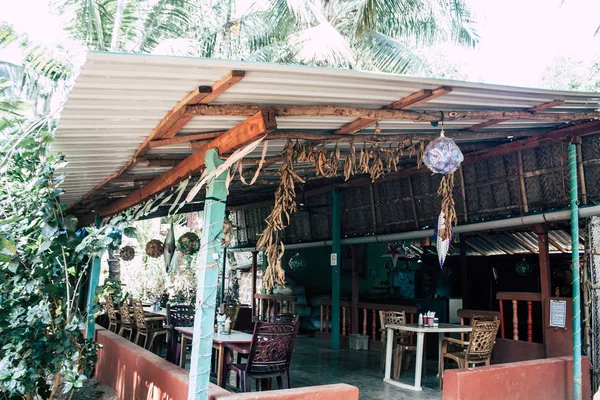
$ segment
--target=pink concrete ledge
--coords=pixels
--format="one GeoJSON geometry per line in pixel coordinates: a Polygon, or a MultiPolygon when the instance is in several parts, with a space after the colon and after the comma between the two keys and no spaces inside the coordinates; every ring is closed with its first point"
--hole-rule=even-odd
{"type": "MultiPolygon", "coordinates": [[[[444,377],[443,400],[537,400],[573,400],[573,384],[572,357],[558,357],[556,358],[542,359],[503,364],[467,369],[454,369],[444,371],[444,377]]],[[[591,395],[589,361],[587,357],[582,357],[583,383],[583,399],[590,400],[591,395]]]]}
{"type": "MultiPolygon", "coordinates": [[[[103,346],[98,352],[98,360],[96,366],[96,379],[102,384],[112,388],[116,393],[118,398],[124,400],[138,399],[142,400],[187,400],[188,382],[188,372],[183,369],[136,345],[128,340],[101,327],[96,326],[96,341],[103,346]]],[[[233,393],[210,383],[209,392],[209,400],[247,400],[270,399],[295,400],[358,400],[359,394],[358,388],[345,384],[328,385],[282,390],[246,393],[233,393]]]]}

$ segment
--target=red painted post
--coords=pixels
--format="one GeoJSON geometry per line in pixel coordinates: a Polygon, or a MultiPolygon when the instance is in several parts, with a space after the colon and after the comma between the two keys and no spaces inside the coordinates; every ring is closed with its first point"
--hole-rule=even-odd
{"type": "Polygon", "coordinates": [[[512,300],[513,318],[513,340],[519,340],[518,329],[518,321],[517,304],[517,300],[512,300]]]}
{"type": "Polygon", "coordinates": [[[375,341],[376,339],[376,311],[374,310],[372,310],[372,340],[375,341]]]}
{"type": "Polygon", "coordinates": [[[326,305],[326,317],[325,332],[328,333],[329,333],[329,307],[330,306],[326,305]]]}
{"type": "Polygon", "coordinates": [[[532,326],[533,322],[532,317],[532,301],[528,301],[527,303],[528,309],[528,318],[527,322],[528,326],[527,337],[528,342],[532,342],[532,326]]]}
{"type": "Polygon", "coordinates": [[[342,307],[342,336],[346,336],[346,307],[342,307]]]}
{"type": "Polygon", "coordinates": [[[367,308],[363,309],[363,335],[367,335],[367,308]]]}
{"type": "Polygon", "coordinates": [[[501,321],[500,326],[501,338],[505,339],[504,324],[504,319],[503,304],[502,300],[499,300],[499,304],[500,320],[501,321]]]}

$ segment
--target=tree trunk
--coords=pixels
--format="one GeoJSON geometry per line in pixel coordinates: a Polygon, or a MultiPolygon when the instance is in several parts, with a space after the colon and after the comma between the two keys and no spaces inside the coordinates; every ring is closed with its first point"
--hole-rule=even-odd
{"type": "Polygon", "coordinates": [[[118,253],[116,255],[112,250],[108,250],[108,256],[109,274],[109,278],[114,279],[120,281],[120,257],[118,253]]]}

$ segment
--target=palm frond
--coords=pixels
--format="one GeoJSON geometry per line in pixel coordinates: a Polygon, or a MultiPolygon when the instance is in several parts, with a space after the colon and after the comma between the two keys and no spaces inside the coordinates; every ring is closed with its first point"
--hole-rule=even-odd
{"type": "Polygon", "coordinates": [[[409,47],[405,44],[397,40],[378,32],[371,32],[370,34],[363,36],[362,40],[357,44],[357,54],[361,54],[360,63],[361,68],[391,73],[412,74],[419,74],[424,70],[425,65],[422,59],[409,47]]]}
{"type": "Polygon", "coordinates": [[[183,37],[189,26],[189,8],[192,5],[186,0],[158,0],[150,9],[146,16],[143,19],[143,27],[140,31],[141,34],[137,41],[136,51],[151,52],[162,40],[173,38],[183,37]]]}
{"type": "Polygon", "coordinates": [[[350,44],[332,25],[326,22],[323,22],[315,26],[306,29],[291,36],[289,40],[291,46],[296,60],[301,63],[314,65],[349,68],[356,63],[355,56],[350,44]]]}

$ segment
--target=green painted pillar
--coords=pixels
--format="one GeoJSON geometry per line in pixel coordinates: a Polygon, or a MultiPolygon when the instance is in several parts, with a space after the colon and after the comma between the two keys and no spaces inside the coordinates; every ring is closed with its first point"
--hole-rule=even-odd
{"type": "Polygon", "coordinates": [[[96,290],[99,282],[100,272],[100,258],[94,258],[92,262],[90,273],[87,303],[87,313],[86,336],[85,334],[86,339],[93,339],[95,330],[94,301],[96,294],[96,290]]]}
{"type": "MultiPolygon", "coordinates": [[[[225,214],[226,190],[225,182],[227,173],[226,171],[209,182],[207,187],[204,208],[204,214],[200,253],[197,259],[197,286],[195,312],[195,321],[193,333],[191,364],[189,376],[188,400],[208,400],[208,393],[212,351],[212,340],[214,329],[216,297],[220,259],[222,254],[221,245],[221,236],[225,214]]],[[[208,171],[212,171],[223,163],[215,150],[211,149],[206,153],[205,164],[208,171]]]]}
{"type": "Polygon", "coordinates": [[[339,350],[340,344],[340,273],[341,233],[341,218],[340,220],[341,207],[340,202],[341,194],[337,189],[332,192],[332,250],[331,256],[332,276],[332,311],[331,346],[332,350],[339,350]]]}
{"type": "Polygon", "coordinates": [[[573,400],[582,400],[582,380],[581,357],[581,318],[580,295],[580,273],[579,250],[579,216],[578,193],[577,175],[578,171],[577,166],[577,153],[575,144],[569,145],[569,171],[570,193],[571,221],[572,274],[572,293],[573,299],[572,303],[573,325],[573,375],[574,382],[573,400]]]}

